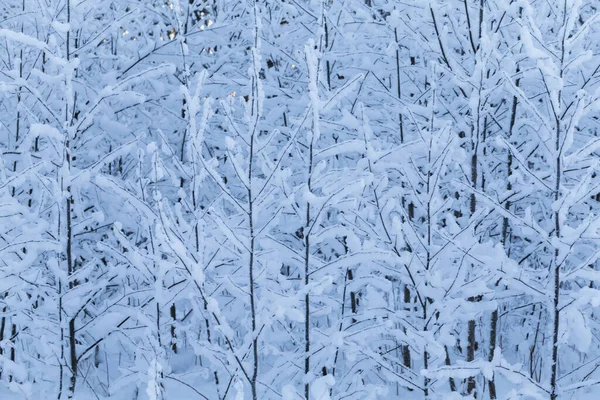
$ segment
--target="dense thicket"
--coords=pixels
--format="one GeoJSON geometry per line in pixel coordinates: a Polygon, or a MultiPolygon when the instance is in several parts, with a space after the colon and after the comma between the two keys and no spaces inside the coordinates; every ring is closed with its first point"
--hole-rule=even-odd
{"type": "Polygon", "coordinates": [[[600,11],[596,3],[577,0],[421,0],[404,2],[377,0],[6,0],[0,4],[0,396],[4,399],[115,399],[119,400],[236,399],[573,399],[596,398],[600,392],[600,289],[600,177],[598,119],[600,108],[600,11]]]}

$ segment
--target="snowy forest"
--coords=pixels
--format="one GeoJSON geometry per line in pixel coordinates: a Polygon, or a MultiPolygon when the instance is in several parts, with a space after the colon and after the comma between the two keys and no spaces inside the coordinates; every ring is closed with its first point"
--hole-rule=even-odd
{"type": "Polygon", "coordinates": [[[600,389],[600,2],[576,0],[0,0],[0,400],[317,400],[598,399],[600,389]]]}

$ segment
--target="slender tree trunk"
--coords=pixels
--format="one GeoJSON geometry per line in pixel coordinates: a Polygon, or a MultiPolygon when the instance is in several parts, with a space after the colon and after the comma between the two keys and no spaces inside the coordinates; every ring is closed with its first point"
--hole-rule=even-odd
{"type": "MultiPolygon", "coordinates": [[[[78,370],[78,361],[76,349],[76,330],[75,317],[72,317],[69,321],[69,325],[68,329],[70,362],[70,371],[71,375],[70,380],[69,393],[68,398],[72,398],[75,392],[78,370]]],[[[70,290],[77,284],[69,278],[74,274],[74,271],[72,244],[72,220],[71,216],[72,196],[70,196],[70,188],[67,189],[69,195],[66,200],[66,219],[67,241],[67,246],[66,251],[69,283],[68,285],[70,290]]]]}
{"type": "MultiPolygon", "coordinates": [[[[432,195],[434,188],[431,181],[432,175],[432,153],[435,115],[436,97],[436,89],[432,90],[432,111],[430,121],[429,131],[428,162],[427,174],[425,182],[425,186],[428,199],[426,205],[426,219],[425,221],[427,225],[426,242],[425,283],[424,281],[425,291],[425,295],[422,300],[423,314],[423,331],[428,333],[429,329],[428,322],[429,317],[428,312],[428,303],[431,301],[427,294],[429,283],[428,277],[430,269],[432,265],[432,253],[431,249],[432,243],[432,195]]],[[[428,370],[429,360],[429,353],[427,349],[427,344],[425,341],[423,349],[423,366],[424,370],[428,370]]],[[[423,383],[424,398],[429,399],[429,389],[430,379],[424,374],[423,383]]],[[[436,79],[435,70],[432,79],[436,79]]]]}
{"type": "MultiPolygon", "coordinates": [[[[560,318],[560,310],[559,306],[560,296],[560,267],[559,258],[560,252],[558,247],[554,249],[553,271],[554,279],[554,287],[552,311],[553,312],[551,374],[550,381],[550,400],[556,400],[558,397],[558,389],[557,385],[558,373],[558,361],[560,318]]],[[[557,204],[561,196],[560,192],[562,176],[561,121],[560,111],[553,109],[555,121],[555,174],[554,200],[557,204]]],[[[564,0],[563,15],[563,28],[561,46],[560,71],[560,78],[563,79],[566,41],[568,32],[566,28],[568,11],[567,0],[564,0]]],[[[558,242],[561,238],[561,229],[562,223],[558,209],[554,214],[555,235],[558,242]]],[[[562,91],[558,91],[558,95],[557,104],[561,104],[562,98],[562,91]]]]}
{"type": "Polygon", "coordinates": [[[65,330],[63,324],[63,310],[62,301],[63,287],[62,280],[58,279],[58,314],[60,333],[60,347],[59,370],[59,384],[57,400],[63,399],[62,398],[64,383],[64,357],[65,349],[64,334],[65,330]]]}
{"type": "MultiPolygon", "coordinates": [[[[258,351],[257,317],[255,299],[255,280],[254,276],[255,260],[255,244],[254,221],[254,203],[252,187],[254,149],[254,140],[255,142],[254,132],[252,132],[250,139],[249,159],[248,168],[248,191],[247,189],[249,213],[248,211],[250,242],[250,249],[248,269],[249,276],[250,296],[251,323],[253,340],[252,341],[253,367],[251,379],[252,400],[258,400],[257,393],[257,380],[259,364],[258,351]]],[[[253,86],[257,84],[253,81],[253,86]]],[[[253,111],[258,113],[258,110],[253,111]]],[[[255,116],[258,120],[258,115],[255,116]]]]}
{"type": "MultiPolygon", "coordinates": [[[[66,236],[66,254],[68,285],[68,289],[72,289],[76,286],[76,282],[70,278],[75,272],[72,243],[73,237],[72,209],[74,201],[69,183],[62,181],[61,186],[67,184],[65,191],[66,195],[65,204],[66,218],[65,222],[66,236]]],[[[71,317],[68,323],[69,357],[70,355],[70,381],[68,389],[68,399],[74,398],[78,372],[78,360],[76,348],[76,324],[75,317],[71,317]]],[[[66,133],[64,162],[67,164],[67,172],[63,179],[70,179],[71,163],[71,138],[70,131],[72,124],[72,116],[73,111],[69,106],[75,107],[74,101],[71,105],[68,98],[65,110],[65,119],[66,133]]],[[[70,62],[71,54],[71,49],[70,45],[71,37],[71,28],[66,33],[66,59],[70,62]]],[[[66,1],[67,24],[71,24],[71,0],[66,1]]],[[[74,96],[71,92],[67,96],[74,96]]]]}
{"type": "Polygon", "coordinates": [[[170,309],[170,314],[172,322],[171,327],[170,325],[171,341],[171,346],[173,353],[177,353],[178,350],[177,345],[177,339],[175,323],[177,320],[176,310],[176,306],[175,303],[172,303],[170,309]]]}
{"type": "MultiPolygon", "coordinates": [[[[400,101],[401,99],[402,92],[401,87],[400,60],[399,46],[399,42],[398,37],[397,28],[394,29],[394,34],[396,45],[396,70],[397,92],[397,97],[400,101]]],[[[399,111],[398,116],[400,143],[404,143],[403,115],[399,111]]]]}
{"type": "MultiPolygon", "coordinates": [[[[253,73],[251,85],[253,94],[252,99],[251,110],[254,121],[252,129],[250,133],[249,144],[248,170],[247,174],[248,186],[247,190],[248,206],[249,233],[250,237],[248,273],[249,281],[249,289],[251,320],[252,338],[252,374],[250,378],[251,391],[253,400],[258,400],[257,383],[259,368],[259,361],[258,338],[256,301],[255,284],[256,242],[254,222],[255,217],[254,210],[253,175],[255,149],[256,131],[260,120],[259,97],[260,94],[258,89],[260,65],[256,65],[256,57],[253,56],[253,73]]],[[[259,22],[258,1],[255,1],[253,9],[255,25],[254,28],[254,51],[258,51],[259,47],[259,22]]]]}
{"type": "MultiPolygon", "coordinates": [[[[305,332],[305,364],[304,369],[305,377],[308,377],[310,370],[310,296],[307,290],[305,297],[305,324],[304,328],[305,332]]],[[[304,281],[305,287],[305,291],[308,287],[309,281],[309,270],[310,264],[309,260],[310,252],[310,236],[307,229],[305,237],[305,277],[304,281]]],[[[305,399],[309,400],[310,396],[310,387],[308,381],[305,384],[305,399]]],[[[309,225],[310,221],[310,203],[307,202],[306,224],[309,225]]]]}
{"type": "MultiPolygon", "coordinates": [[[[560,293],[560,276],[559,249],[555,247],[554,254],[553,270],[554,288],[552,313],[553,311],[552,342],[551,375],[550,381],[551,391],[550,396],[551,400],[556,400],[558,396],[557,388],[558,364],[559,333],[560,311],[559,307],[560,293]]],[[[555,189],[555,201],[558,201],[560,196],[561,168],[560,143],[560,134],[561,132],[560,121],[557,116],[556,123],[556,131],[555,146],[556,156],[555,160],[556,164],[555,189]]],[[[561,236],[561,222],[559,212],[554,212],[555,231],[555,235],[558,240],[561,236]]]]}
{"type": "MultiPolygon", "coordinates": [[[[0,323],[0,342],[1,344],[4,339],[4,335],[6,324],[6,318],[7,306],[4,306],[2,310],[3,315],[1,320],[0,323]]],[[[0,355],[3,355],[4,351],[2,346],[0,344],[0,355]]],[[[0,369],[0,379],[2,376],[2,372],[0,369]]],[[[5,299],[8,294],[7,292],[3,297],[4,297],[5,299]]]]}
{"type": "MultiPolygon", "coordinates": [[[[255,282],[254,278],[255,256],[255,250],[254,229],[252,220],[253,218],[253,212],[252,201],[250,201],[250,210],[249,214],[250,222],[250,233],[251,237],[250,244],[249,275],[250,293],[250,300],[252,332],[253,338],[252,343],[253,365],[253,371],[250,384],[251,384],[252,398],[254,400],[258,400],[257,393],[257,380],[259,364],[258,353],[258,336],[256,318],[257,320],[255,300],[255,282]]],[[[249,189],[249,195],[251,195],[251,189],[249,189]]]]}
{"type": "MultiPolygon", "coordinates": [[[[403,364],[407,369],[411,369],[411,356],[410,347],[407,345],[402,346],[402,354],[403,364]]],[[[404,310],[409,312],[411,301],[411,294],[409,286],[405,284],[403,290],[403,301],[405,305],[404,310]]],[[[404,333],[406,333],[406,329],[404,327],[404,333]]]]}

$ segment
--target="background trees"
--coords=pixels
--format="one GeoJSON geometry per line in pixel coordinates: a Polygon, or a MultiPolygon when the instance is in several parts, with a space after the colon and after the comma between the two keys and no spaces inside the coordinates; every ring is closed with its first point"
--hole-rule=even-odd
{"type": "Polygon", "coordinates": [[[245,1],[161,0],[154,1],[6,0],[0,7],[0,394],[6,398],[227,399],[504,398],[582,398],[598,395],[600,351],[597,334],[598,182],[598,7],[573,0],[412,2],[360,1],[245,1]]]}

